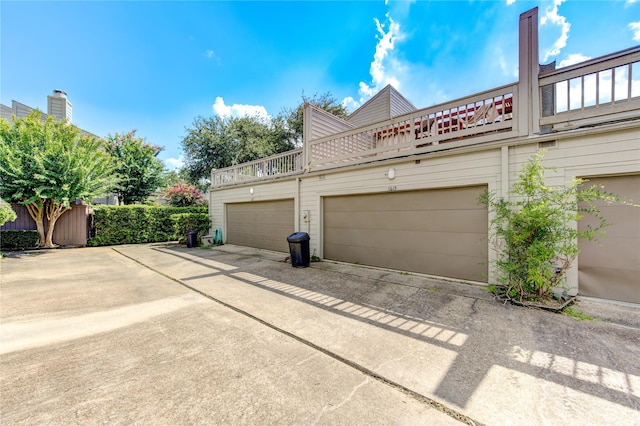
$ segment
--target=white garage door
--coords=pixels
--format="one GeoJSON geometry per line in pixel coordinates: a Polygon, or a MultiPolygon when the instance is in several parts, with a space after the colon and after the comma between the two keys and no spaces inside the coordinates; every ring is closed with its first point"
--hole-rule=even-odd
{"type": "MultiPolygon", "coordinates": [[[[636,303],[640,303],[640,208],[615,204],[609,205],[598,203],[599,207],[605,219],[613,225],[605,228],[606,234],[599,243],[580,241],[581,249],[578,260],[579,280],[579,293],[582,295],[636,303]]],[[[636,203],[640,203],[640,175],[590,178],[586,185],[599,184],[604,185],[606,191],[631,199],[636,203]]],[[[595,224],[593,218],[585,217],[579,224],[579,229],[583,229],[590,224],[595,224]]]]}
{"type": "Polygon", "coordinates": [[[488,215],[486,207],[479,205],[477,200],[481,193],[486,190],[485,186],[403,192],[327,197],[323,199],[324,258],[352,263],[486,282],[488,270],[488,215]]]}
{"type": "Polygon", "coordinates": [[[294,199],[258,202],[226,204],[227,243],[245,246],[285,252],[289,251],[287,240],[287,236],[294,232],[294,199]]]}

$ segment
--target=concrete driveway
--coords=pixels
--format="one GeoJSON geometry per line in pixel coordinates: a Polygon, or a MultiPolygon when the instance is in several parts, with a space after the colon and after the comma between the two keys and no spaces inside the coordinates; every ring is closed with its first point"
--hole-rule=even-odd
{"type": "Polygon", "coordinates": [[[322,262],[305,269],[290,268],[282,254],[231,246],[214,249],[190,249],[170,244],[158,244],[13,253],[0,261],[0,320],[1,414],[2,424],[460,424],[640,424],[640,312],[637,307],[579,301],[578,309],[604,317],[606,321],[581,321],[557,314],[502,305],[476,287],[388,271],[322,262]]]}

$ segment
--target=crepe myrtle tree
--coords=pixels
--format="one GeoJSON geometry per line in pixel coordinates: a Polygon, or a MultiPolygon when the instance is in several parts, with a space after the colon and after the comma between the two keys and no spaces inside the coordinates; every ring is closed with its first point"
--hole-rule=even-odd
{"type": "Polygon", "coordinates": [[[166,188],[165,195],[170,205],[176,207],[199,206],[207,204],[200,190],[193,185],[182,183],[177,183],[166,188]]]}
{"type": "Polygon", "coordinates": [[[91,135],[80,132],[78,128],[65,121],[56,121],[50,116],[45,120],[41,120],[41,111],[35,110],[23,118],[13,117],[12,123],[0,118],[0,194],[5,201],[24,205],[35,222],[40,236],[40,245],[49,248],[54,247],[52,238],[57,220],[67,211],[71,209],[71,203],[78,199],[89,200],[106,192],[113,186],[114,170],[112,158],[105,148],[104,141],[91,135]]]}

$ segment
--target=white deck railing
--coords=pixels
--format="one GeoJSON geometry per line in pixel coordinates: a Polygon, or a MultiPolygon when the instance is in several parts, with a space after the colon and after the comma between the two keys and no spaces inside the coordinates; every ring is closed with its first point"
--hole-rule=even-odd
{"type": "Polygon", "coordinates": [[[314,170],[425,152],[484,142],[489,139],[496,140],[513,136],[516,111],[517,84],[512,84],[440,105],[415,111],[393,119],[346,131],[314,140],[308,142],[310,168],[314,170]]]}
{"type": "Polygon", "coordinates": [[[577,127],[624,119],[640,117],[640,46],[599,58],[541,74],[539,80],[541,107],[540,126],[551,126],[553,130],[565,130],[577,127]]]}
{"type": "Polygon", "coordinates": [[[289,151],[261,159],[221,169],[212,170],[212,175],[211,186],[216,187],[272,178],[275,178],[303,172],[302,147],[294,150],[289,151]]]}

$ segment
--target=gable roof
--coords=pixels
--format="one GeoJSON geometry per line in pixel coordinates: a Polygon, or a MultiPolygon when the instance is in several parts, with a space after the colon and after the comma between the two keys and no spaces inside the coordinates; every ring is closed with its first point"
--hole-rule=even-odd
{"type": "Polygon", "coordinates": [[[418,109],[391,85],[387,85],[371,98],[347,117],[347,121],[359,127],[360,126],[377,122],[417,110],[418,109]]]}

